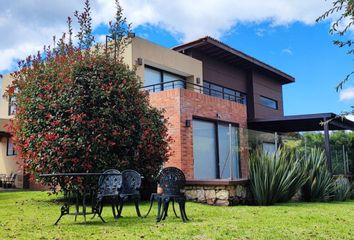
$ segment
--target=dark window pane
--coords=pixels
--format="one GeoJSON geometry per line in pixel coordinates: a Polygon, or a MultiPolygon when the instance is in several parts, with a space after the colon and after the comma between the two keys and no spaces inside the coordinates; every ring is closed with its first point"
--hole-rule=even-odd
{"type": "Polygon", "coordinates": [[[14,96],[10,96],[9,99],[9,115],[15,115],[16,113],[16,97],[14,96]]]}
{"type": "Polygon", "coordinates": [[[209,95],[222,98],[223,96],[222,91],[222,87],[212,84],[210,84],[211,94],[209,95]]]}
{"type": "Polygon", "coordinates": [[[144,86],[146,86],[155,85],[147,88],[145,88],[145,90],[154,92],[157,91],[161,91],[161,85],[158,84],[162,82],[161,76],[161,72],[157,70],[151,68],[145,67],[144,74],[144,86]]]}
{"type": "Polygon", "coordinates": [[[11,138],[8,138],[7,143],[7,156],[11,156],[16,155],[16,151],[15,153],[13,142],[11,138]]]}
{"type": "Polygon", "coordinates": [[[163,83],[164,81],[163,88],[165,90],[177,88],[183,88],[183,78],[180,76],[173,74],[165,72],[163,72],[163,83]]]}
{"type": "Polygon", "coordinates": [[[274,109],[278,109],[278,106],[277,101],[266,97],[261,96],[260,99],[260,103],[264,106],[274,109]]]}

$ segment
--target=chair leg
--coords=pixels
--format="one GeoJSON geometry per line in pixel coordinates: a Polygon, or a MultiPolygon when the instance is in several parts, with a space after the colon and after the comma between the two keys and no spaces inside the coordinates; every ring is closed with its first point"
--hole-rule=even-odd
{"type": "Polygon", "coordinates": [[[122,211],[123,209],[124,201],[122,200],[120,200],[119,205],[118,215],[117,218],[120,218],[121,216],[122,211]]]}
{"type": "Polygon", "coordinates": [[[184,200],[182,205],[183,211],[183,213],[186,220],[189,221],[189,220],[186,213],[185,206],[185,202],[184,200]]]}
{"type": "Polygon", "coordinates": [[[115,203],[113,199],[111,199],[111,203],[112,211],[114,217],[116,220],[117,216],[115,207],[115,203]]]}
{"type": "Polygon", "coordinates": [[[183,209],[183,203],[179,201],[179,205],[181,217],[184,223],[185,221],[186,223],[187,219],[186,221],[183,209]]]}
{"type": "Polygon", "coordinates": [[[142,217],[146,218],[148,216],[152,208],[155,196],[154,198],[154,196],[156,195],[152,194],[150,198],[150,206],[147,213],[145,213],[147,214],[142,217]]]}
{"type": "Polygon", "coordinates": [[[179,217],[176,212],[175,207],[175,202],[173,199],[172,202],[173,211],[176,217],[179,218],[179,217]]]}
{"type": "Polygon", "coordinates": [[[140,212],[139,205],[139,199],[138,198],[134,200],[136,211],[138,217],[142,217],[140,212]]]}
{"type": "Polygon", "coordinates": [[[166,202],[163,202],[163,213],[162,220],[165,220],[168,215],[169,201],[168,199],[166,202]]]}
{"type": "Polygon", "coordinates": [[[160,196],[158,199],[158,210],[156,220],[156,222],[160,222],[162,217],[161,214],[161,210],[162,200],[160,196]]]}

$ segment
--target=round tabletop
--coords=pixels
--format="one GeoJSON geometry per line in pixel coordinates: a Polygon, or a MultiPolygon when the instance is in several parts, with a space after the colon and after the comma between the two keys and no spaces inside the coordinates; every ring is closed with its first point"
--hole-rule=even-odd
{"type": "Polygon", "coordinates": [[[114,175],[121,175],[121,173],[98,173],[92,172],[90,173],[58,173],[44,174],[40,174],[39,177],[78,177],[95,176],[114,175]]]}

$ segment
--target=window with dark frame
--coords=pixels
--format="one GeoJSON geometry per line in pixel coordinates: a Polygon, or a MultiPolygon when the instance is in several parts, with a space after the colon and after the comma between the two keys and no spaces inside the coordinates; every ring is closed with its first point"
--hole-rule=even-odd
{"type": "Polygon", "coordinates": [[[278,108],[278,102],[275,100],[267,97],[261,96],[260,97],[260,101],[261,105],[262,105],[269,108],[277,110],[278,108]]]}
{"type": "Polygon", "coordinates": [[[13,142],[11,138],[7,138],[7,156],[13,156],[17,154],[14,148],[14,146],[13,142]]]}
{"type": "Polygon", "coordinates": [[[157,92],[165,90],[184,87],[183,81],[184,82],[185,81],[185,77],[166,71],[153,67],[146,65],[145,64],[144,73],[144,85],[144,89],[150,92],[157,92]]]}
{"type": "Polygon", "coordinates": [[[14,96],[10,96],[9,99],[9,107],[8,114],[9,116],[17,114],[16,113],[16,97],[14,96]]]}

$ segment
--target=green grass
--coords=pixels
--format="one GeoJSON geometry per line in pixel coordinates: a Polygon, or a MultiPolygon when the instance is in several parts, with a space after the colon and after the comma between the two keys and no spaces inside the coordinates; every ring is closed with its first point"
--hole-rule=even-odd
{"type": "MultiPolygon", "coordinates": [[[[133,206],[127,206],[123,213],[124,217],[118,220],[113,219],[110,207],[104,208],[103,215],[107,223],[103,223],[97,218],[88,221],[88,225],[84,225],[81,216],[75,224],[73,216],[64,216],[58,226],[53,225],[59,214],[60,204],[53,201],[56,197],[43,192],[0,192],[0,239],[81,239],[196,239],[317,239],[354,239],[354,201],[323,203],[290,203],[266,207],[246,206],[224,207],[217,207],[188,202],[186,207],[191,222],[185,223],[174,217],[173,213],[162,223],[155,224],[156,205],[149,217],[144,219],[137,219],[133,206]]],[[[142,212],[146,212],[149,204],[145,203],[141,206],[142,212]]]]}

